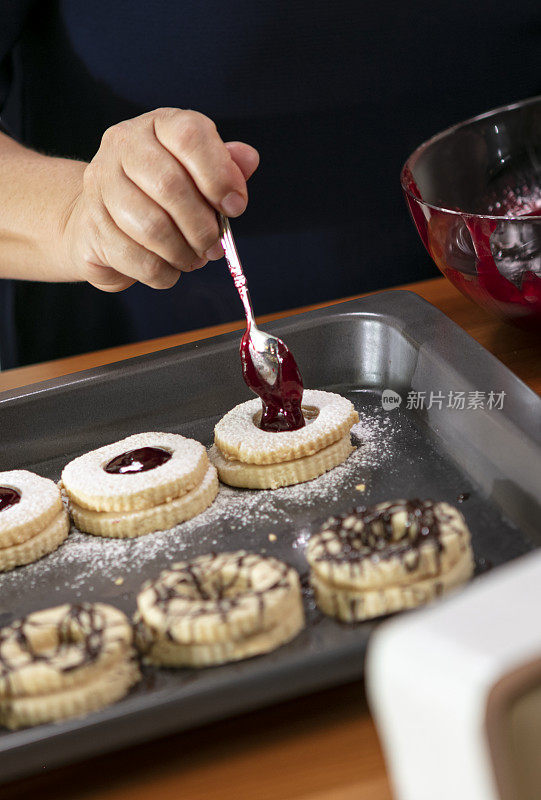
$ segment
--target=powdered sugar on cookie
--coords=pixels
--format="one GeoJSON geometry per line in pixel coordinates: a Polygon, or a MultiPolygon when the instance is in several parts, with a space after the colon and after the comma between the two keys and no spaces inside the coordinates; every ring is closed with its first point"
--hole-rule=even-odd
{"type": "Polygon", "coordinates": [[[133,435],[80,456],[69,463],[62,472],[62,482],[69,496],[81,507],[99,511],[130,511],[150,507],[181,495],[200,483],[208,468],[208,462],[204,446],[199,442],[171,433],[149,432],[133,435]],[[163,464],[151,470],[133,474],[110,474],[104,469],[110,461],[126,452],[147,447],[160,448],[170,453],[170,458],[163,464]]]}
{"type": "Polygon", "coordinates": [[[285,431],[277,433],[260,430],[256,423],[261,404],[259,400],[251,400],[236,406],[221,419],[215,427],[215,444],[225,457],[252,464],[269,464],[292,460],[313,454],[344,437],[358,420],[358,415],[350,401],[336,393],[308,389],[304,391],[302,406],[313,419],[304,427],[294,431],[285,431]]]}

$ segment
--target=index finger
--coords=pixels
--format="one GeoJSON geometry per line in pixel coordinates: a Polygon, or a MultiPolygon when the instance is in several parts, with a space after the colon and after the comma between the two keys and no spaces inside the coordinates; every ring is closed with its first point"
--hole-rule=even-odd
{"type": "Polygon", "coordinates": [[[157,139],[187,170],[200,192],[213,207],[232,217],[240,216],[246,208],[248,197],[246,181],[240,169],[233,160],[229,151],[220,137],[214,124],[209,118],[198,112],[172,109],[166,113],[157,114],[154,119],[154,130],[157,139]]]}

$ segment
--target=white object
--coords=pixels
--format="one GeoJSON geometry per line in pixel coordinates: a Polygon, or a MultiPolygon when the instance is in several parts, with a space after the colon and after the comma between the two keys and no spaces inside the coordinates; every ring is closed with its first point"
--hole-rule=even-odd
{"type": "Polygon", "coordinates": [[[541,551],[537,551],[482,576],[452,596],[428,608],[403,615],[383,624],[374,634],[368,651],[366,684],[369,701],[380,734],[397,800],[539,800],[541,796],[541,551]]]}

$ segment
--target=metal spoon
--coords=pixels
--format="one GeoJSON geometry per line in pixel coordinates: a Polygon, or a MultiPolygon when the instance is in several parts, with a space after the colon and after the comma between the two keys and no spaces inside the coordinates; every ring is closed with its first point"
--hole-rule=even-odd
{"type": "Polygon", "coordinates": [[[230,271],[244,307],[247,322],[248,340],[249,351],[255,368],[263,381],[272,387],[276,383],[280,371],[279,350],[278,346],[281,340],[259,329],[256,324],[247,283],[234,241],[229,221],[223,214],[217,213],[220,231],[220,239],[230,271]]]}

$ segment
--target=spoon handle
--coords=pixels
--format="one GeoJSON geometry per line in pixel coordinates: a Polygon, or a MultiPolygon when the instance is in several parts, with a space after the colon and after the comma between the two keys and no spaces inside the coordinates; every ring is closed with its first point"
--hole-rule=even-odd
{"type": "Polygon", "coordinates": [[[248,326],[252,328],[256,327],[254,314],[252,306],[247,283],[236,247],[228,218],[221,213],[217,212],[220,234],[220,241],[224,250],[229,269],[244,307],[246,317],[248,326]]]}

